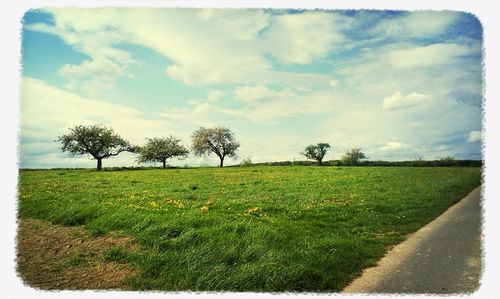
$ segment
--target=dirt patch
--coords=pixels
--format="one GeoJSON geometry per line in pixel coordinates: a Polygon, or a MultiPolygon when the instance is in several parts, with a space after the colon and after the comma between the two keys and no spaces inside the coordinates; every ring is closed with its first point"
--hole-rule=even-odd
{"type": "Polygon", "coordinates": [[[131,237],[113,232],[99,237],[92,237],[81,227],[66,227],[58,225],[53,225],[46,221],[35,219],[21,219],[19,223],[17,242],[17,266],[19,274],[28,285],[42,289],[125,289],[124,280],[135,274],[135,270],[128,264],[113,262],[106,262],[103,256],[110,248],[117,247],[126,248],[127,252],[136,252],[140,249],[131,237]]]}

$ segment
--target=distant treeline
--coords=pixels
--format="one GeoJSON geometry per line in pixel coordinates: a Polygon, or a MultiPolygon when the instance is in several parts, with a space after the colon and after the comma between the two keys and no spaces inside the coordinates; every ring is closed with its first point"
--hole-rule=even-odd
{"type": "MultiPolygon", "coordinates": [[[[466,160],[444,159],[438,160],[422,160],[400,161],[359,161],[357,166],[376,166],[399,167],[446,167],[453,166],[468,167],[466,166],[475,167],[481,167],[484,163],[480,160],[466,160]]],[[[299,165],[308,166],[317,165],[316,161],[281,161],[277,162],[251,163],[256,166],[258,165],[277,166],[299,165]]],[[[323,166],[352,166],[352,163],[347,162],[340,160],[331,160],[322,162],[323,166]]],[[[233,166],[239,166],[238,164],[233,166]]]]}
{"type": "MultiPolygon", "coordinates": [[[[438,160],[422,160],[400,161],[360,161],[357,166],[363,166],[368,167],[372,166],[395,167],[448,167],[452,166],[463,167],[482,167],[483,163],[481,160],[463,160],[442,159],[438,160]]],[[[228,167],[260,166],[318,166],[317,162],[304,160],[306,161],[288,161],[266,162],[257,163],[237,164],[229,166],[228,167]]],[[[127,167],[121,166],[123,167],[111,167],[103,168],[104,171],[138,170],[157,169],[155,166],[142,166],[134,167],[136,166],[127,167]]],[[[322,166],[353,166],[351,163],[340,160],[330,160],[323,162],[322,166]]],[[[188,168],[211,167],[209,166],[191,166],[186,165],[182,166],[167,166],[167,168],[173,169],[188,168]]],[[[51,170],[88,170],[88,168],[51,168],[51,170]]],[[[24,170],[34,170],[43,171],[48,169],[22,168],[24,170]]]]}

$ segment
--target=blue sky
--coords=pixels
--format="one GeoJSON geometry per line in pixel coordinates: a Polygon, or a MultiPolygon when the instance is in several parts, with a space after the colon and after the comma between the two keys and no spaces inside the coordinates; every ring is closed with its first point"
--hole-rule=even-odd
{"type": "MultiPolygon", "coordinates": [[[[247,157],[255,162],[305,159],[298,154],[310,143],[327,142],[333,146],[325,159],[339,159],[347,149],[360,146],[371,160],[391,160],[434,159],[450,155],[462,159],[481,159],[482,49],[482,27],[475,17],[466,13],[446,11],[399,12],[395,11],[340,11],[313,10],[297,11],[248,9],[232,10],[197,9],[81,8],[60,8],[28,11],[23,18],[21,103],[20,167],[39,168],[62,167],[94,167],[95,162],[86,157],[71,158],[61,152],[55,139],[74,124],[97,122],[107,125],[135,144],[142,145],[146,137],[177,136],[189,147],[191,133],[200,126],[226,126],[232,129],[241,144],[238,159],[226,164],[235,164],[247,157]]],[[[172,165],[217,165],[217,157],[191,157],[183,161],[171,160],[172,165]]],[[[104,162],[104,166],[136,166],[133,155],[125,153],[104,162]]]]}

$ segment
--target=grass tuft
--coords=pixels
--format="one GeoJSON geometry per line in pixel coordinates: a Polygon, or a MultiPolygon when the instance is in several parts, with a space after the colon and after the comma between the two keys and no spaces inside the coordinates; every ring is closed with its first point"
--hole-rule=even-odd
{"type": "Polygon", "coordinates": [[[126,248],[119,246],[114,246],[110,248],[109,248],[104,254],[102,258],[104,262],[114,262],[122,264],[126,264],[131,262],[133,259],[133,257],[126,248]]]}

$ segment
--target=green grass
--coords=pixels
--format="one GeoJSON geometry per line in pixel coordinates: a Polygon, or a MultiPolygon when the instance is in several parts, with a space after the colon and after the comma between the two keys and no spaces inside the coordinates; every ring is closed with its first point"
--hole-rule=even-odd
{"type": "Polygon", "coordinates": [[[115,248],[106,253],[105,260],[134,263],[141,271],[128,282],[133,289],[184,290],[273,291],[339,291],[366,267],[374,264],[385,252],[388,246],[402,241],[407,234],[415,231],[436,217],[481,183],[481,168],[403,168],[355,167],[264,167],[178,169],[129,171],[51,170],[39,171],[21,170],[19,186],[19,217],[47,219],[53,223],[67,225],[83,225],[96,236],[116,229],[132,236],[141,244],[141,252],[131,258],[123,248],[115,248]]]}
{"type": "Polygon", "coordinates": [[[90,263],[88,259],[88,257],[83,254],[79,254],[69,260],[66,264],[65,266],[70,267],[85,267],[90,265],[90,263]]]}
{"type": "Polygon", "coordinates": [[[114,246],[110,248],[104,253],[102,260],[106,262],[115,262],[124,264],[132,262],[134,258],[134,255],[130,253],[129,252],[126,248],[119,246],[114,246]]]}

